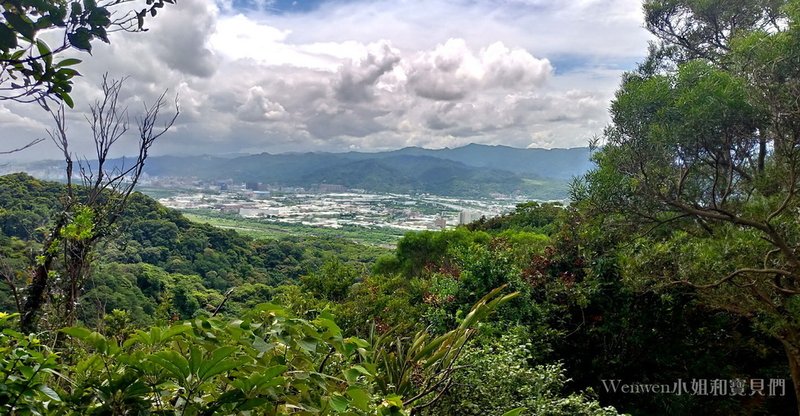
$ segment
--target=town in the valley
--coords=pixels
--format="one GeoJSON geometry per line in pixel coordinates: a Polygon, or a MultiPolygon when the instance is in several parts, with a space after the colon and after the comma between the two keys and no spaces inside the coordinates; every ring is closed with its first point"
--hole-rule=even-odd
{"type": "Polygon", "coordinates": [[[519,201],[515,198],[498,195],[490,199],[465,199],[427,194],[417,194],[375,193],[334,184],[322,184],[310,188],[273,186],[257,183],[234,183],[230,180],[209,183],[197,181],[191,182],[174,180],[149,180],[143,190],[155,197],[165,206],[189,212],[212,213],[245,219],[257,219],[267,222],[336,228],[345,226],[384,227],[406,230],[446,229],[478,220],[482,217],[490,218],[512,210],[519,201]]]}

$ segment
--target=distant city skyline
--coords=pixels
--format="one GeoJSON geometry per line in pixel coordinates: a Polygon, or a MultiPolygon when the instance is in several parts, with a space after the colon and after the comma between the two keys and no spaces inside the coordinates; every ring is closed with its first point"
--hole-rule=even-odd
{"type": "MultiPolygon", "coordinates": [[[[90,149],[83,115],[90,101],[98,97],[97,83],[105,71],[114,76],[129,76],[124,94],[131,115],[165,89],[178,94],[182,113],[174,129],[153,147],[153,154],[199,154],[325,151],[376,151],[414,146],[429,148],[459,147],[471,143],[544,148],[582,147],[608,123],[607,108],[623,72],[632,69],[645,56],[648,34],[643,28],[641,5],[638,0],[586,0],[566,2],[552,0],[484,1],[361,1],[182,0],[151,20],[148,33],[115,33],[109,45],[98,45],[91,55],[69,52],[85,61],[77,68],[84,75],[75,85],[76,110],[69,115],[75,151],[82,154],[90,149]]],[[[43,136],[50,125],[49,115],[36,105],[0,102],[1,152],[43,136]]],[[[44,142],[33,149],[2,158],[6,160],[29,160],[59,157],[54,145],[44,142]]],[[[130,152],[131,137],[117,149],[119,154],[130,152]]]]}

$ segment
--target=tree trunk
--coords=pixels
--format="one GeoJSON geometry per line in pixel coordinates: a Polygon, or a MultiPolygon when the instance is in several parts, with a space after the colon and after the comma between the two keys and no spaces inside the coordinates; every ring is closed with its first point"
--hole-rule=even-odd
{"type": "Polygon", "coordinates": [[[67,286],[65,289],[64,322],[64,326],[73,326],[77,320],[76,310],[76,306],[83,288],[84,281],[84,277],[86,273],[86,266],[92,246],[91,243],[87,243],[82,241],[70,242],[67,248],[67,258],[65,266],[65,274],[68,279],[67,286]]]}
{"type": "Polygon", "coordinates": [[[38,265],[34,268],[32,280],[25,292],[26,298],[23,308],[20,325],[21,329],[23,333],[33,333],[36,329],[36,320],[38,312],[40,311],[45,301],[45,293],[48,282],[49,272],[52,261],[52,256],[46,255],[43,263],[38,265]]]}
{"type": "Polygon", "coordinates": [[[782,341],[787,357],[790,371],[792,379],[793,389],[797,404],[798,414],[800,414],[800,348],[789,340],[783,339],[782,341]]]}
{"type": "Polygon", "coordinates": [[[36,329],[37,316],[45,302],[45,294],[47,286],[49,282],[49,273],[54,259],[54,255],[49,249],[51,245],[57,238],[66,222],[66,214],[62,212],[48,237],[43,243],[42,252],[42,260],[35,265],[33,269],[31,282],[24,292],[25,300],[21,314],[20,327],[23,333],[33,333],[36,329]]]}

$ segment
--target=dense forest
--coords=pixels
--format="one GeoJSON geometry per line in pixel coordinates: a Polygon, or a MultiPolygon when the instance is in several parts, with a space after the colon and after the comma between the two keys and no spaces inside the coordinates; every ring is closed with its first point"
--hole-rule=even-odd
{"type": "MultiPolygon", "coordinates": [[[[631,413],[733,414],[742,409],[779,413],[794,404],[789,397],[755,401],[748,397],[657,396],[606,393],[601,378],[663,382],[693,374],[722,379],[787,377],[780,346],[756,332],[744,318],[704,306],[690,289],[676,286],[656,288],[624,281],[615,252],[618,245],[574,208],[534,203],[521,204],[515,212],[450,231],[406,234],[393,252],[329,239],[252,240],[230,231],[195,223],[137,193],[119,226],[120,236],[98,247],[79,305],[78,327],[57,335],[61,325],[58,290],[52,290],[51,306],[43,311],[36,340],[8,330],[2,339],[7,347],[33,355],[5,360],[7,374],[14,374],[16,365],[50,366],[67,380],[50,372],[21,374],[6,397],[25,392],[17,408],[43,412],[129,412],[132,407],[153,406],[153,394],[163,396],[165,409],[182,409],[190,404],[179,375],[162,359],[172,351],[198,350],[200,363],[211,359],[222,348],[238,360],[255,353],[247,348],[278,348],[300,355],[292,365],[270,354],[203,379],[204,394],[191,402],[200,415],[206,405],[240,411],[249,399],[272,404],[267,413],[287,411],[289,403],[323,412],[357,413],[382,406],[396,387],[381,386],[381,371],[400,371],[374,355],[393,353],[393,348],[410,349],[421,331],[431,338],[456,331],[473,305],[498,286],[516,295],[472,331],[457,359],[449,387],[433,404],[419,410],[422,414],[499,414],[520,407],[533,414],[617,414],[614,410],[631,413]],[[270,385],[224,405],[222,395],[235,390],[237,381],[280,364],[270,385]],[[331,386],[325,378],[306,396],[290,397],[298,382],[287,375],[299,371],[339,380],[331,386]],[[347,380],[347,365],[365,365],[365,373],[347,380]],[[157,385],[131,384],[131,378],[144,377],[145,367],[157,385]],[[348,341],[363,352],[341,353],[335,343],[348,341]],[[347,392],[355,386],[366,393],[364,406],[347,392]],[[81,345],[83,353],[70,353],[67,345],[81,345]],[[110,376],[101,365],[116,365],[110,376]]],[[[18,174],[0,178],[4,269],[22,271],[37,251],[36,227],[52,215],[64,186],[18,174]]],[[[25,286],[25,274],[15,272],[2,290],[3,310],[17,311],[11,289],[25,286]]],[[[417,369],[412,367],[404,400],[417,392],[417,369]]],[[[402,355],[406,365],[424,366],[425,360],[402,355]]],[[[4,315],[6,327],[13,328],[13,315],[4,315]]]]}
{"type": "MultiPolygon", "coordinates": [[[[157,129],[164,96],[140,118],[139,156],[126,173],[103,168],[118,127],[126,123],[111,105],[122,89],[121,81],[103,80],[104,101],[97,101],[86,121],[112,136],[96,136],[97,162],[91,172],[69,153],[64,106],[53,112],[57,127],[52,139],[65,155],[66,183],[43,182],[21,173],[0,178],[0,410],[13,415],[316,415],[615,415],[619,414],[720,415],[797,414],[800,403],[800,128],[800,1],[744,1],[646,0],[644,6],[647,28],[655,37],[646,60],[624,77],[610,108],[611,120],[593,154],[593,170],[573,181],[568,205],[532,202],[519,204],[513,212],[444,231],[407,233],[393,250],[364,246],[334,238],[255,239],[191,221],[134,190],[151,144],[173,124],[157,129]],[[615,388],[620,383],[647,391],[615,388]]],[[[75,22],[66,29],[75,46],[86,51],[110,23],[105,9],[87,0],[88,17],[72,7],[75,22]]],[[[53,94],[71,107],[69,72],[60,74],[49,53],[41,53],[48,65],[28,69],[21,63],[12,70],[54,85],[30,93],[53,94]]],[[[24,4],[2,14],[31,46],[37,28],[24,13],[56,19],[68,6],[24,4]]],[[[9,58],[20,45],[3,36],[0,51],[9,58]]]]}
{"type": "MultiPolygon", "coordinates": [[[[230,288],[236,288],[226,303],[226,309],[238,310],[269,300],[281,285],[299,283],[302,276],[330,265],[357,275],[363,274],[368,267],[385,250],[331,239],[310,239],[254,240],[243,237],[233,231],[190,222],[175,210],[166,209],[150,198],[137,193],[131,200],[126,214],[119,224],[119,237],[105,243],[95,252],[95,265],[84,289],[80,320],[97,326],[107,310],[125,310],[135,324],[144,325],[175,318],[188,319],[198,310],[216,307],[230,288]]],[[[56,183],[39,181],[23,174],[0,177],[0,219],[2,225],[4,260],[13,270],[22,270],[29,259],[23,258],[36,250],[28,247],[27,242],[34,243],[38,227],[53,216],[64,187],[56,183]]],[[[9,290],[24,284],[24,276],[17,276],[23,280],[2,287],[2,309],[15,310],[15,297],[9,290]]]]}

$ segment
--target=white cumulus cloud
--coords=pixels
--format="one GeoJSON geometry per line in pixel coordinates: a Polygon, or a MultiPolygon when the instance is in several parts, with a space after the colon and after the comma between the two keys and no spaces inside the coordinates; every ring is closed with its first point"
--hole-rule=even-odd
{"type": "MultiPolygon", "coordinates": [[[[582,0],[568,3],[554,0],[500,0],[483,2],[434,0],[424,3],[389,0],[328,2],[309,12],[272,14],[234,9],[234,2],[207,0],[181,0],[174,6],[165,7],[150,23],[151,30],[144,33],[114,33],[109,46],[98,42],[92,55],[70,52],[83,60],[73,94],[78,108],[69,116],[76,124],[69,130],[76,136],[85,136],[82,113],[90,102],[99,97],[98,84],[104,71],[115,77],[128,76],[123,97],[132,114],[166,90],[178,95],[182,113],[174,129],[153,148],[155,153],[217,153],[221,152],[381,150],[413,145],[432,147],[457,146],[475,142],[516,146],[582,147],[608,122],[607,107],[622,74],[646,53],[647,34],[642,28],[639,0],[582,0]]],[[[0,120],[9,148],[44,135],[50,116],[34,105],[4,103],[0,108],[0,120]]],[[[36,153],[18,154],[15,158],[57,157],[56,149],[42,145],[36,153]]],[[[77,144],[76,151],[90,150],[89,143],[77,144]]]]}

